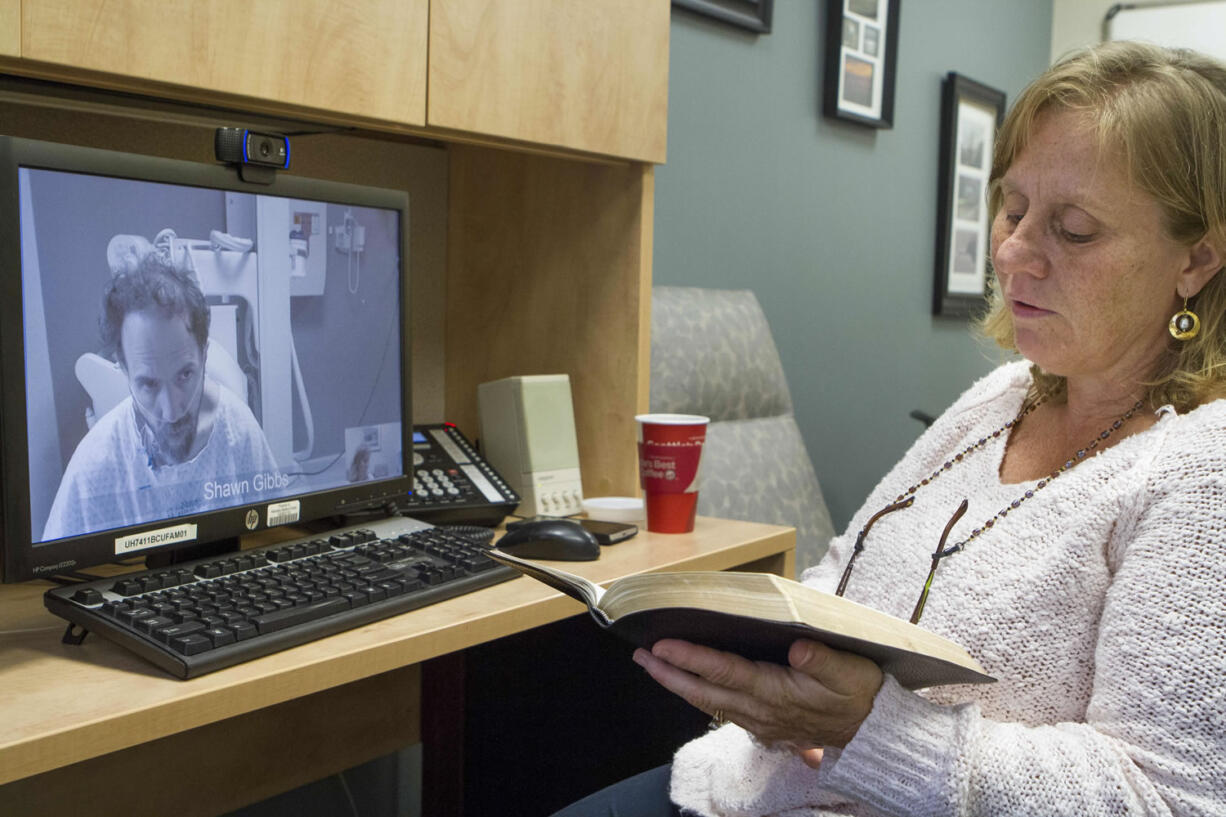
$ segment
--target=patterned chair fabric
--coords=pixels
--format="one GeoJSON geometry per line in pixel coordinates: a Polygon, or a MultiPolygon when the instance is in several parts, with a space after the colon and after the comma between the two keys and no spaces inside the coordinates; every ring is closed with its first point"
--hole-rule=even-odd
{"type": "Polygon", "coordinates": [[[654,412],[693,413],[712,418],[702,459],[698,512],[705,515],[795,526],[797,530],[797,574],[821,559],[834,532],[827,507],[793,413],[790,392],[765,315],[752,291],[659,286],[653,287],[650,408],[654,412]]]}

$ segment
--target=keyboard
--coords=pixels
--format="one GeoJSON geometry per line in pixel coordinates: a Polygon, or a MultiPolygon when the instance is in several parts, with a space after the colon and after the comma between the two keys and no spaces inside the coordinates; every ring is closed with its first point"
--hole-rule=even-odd
{"type": "MultiPolygon", "coordinates": [[[[261,548],[235,552],[170,566],[53,588],[43,595],[47,609],[78,627],[111,640],[180,679],[191,678],[518,577],[518,571],[493,561],[473,538],[407,518],[395,517],[261,548]]],[[[69,626],[63,640],[78,643],[85,636],[69,626]]]]}

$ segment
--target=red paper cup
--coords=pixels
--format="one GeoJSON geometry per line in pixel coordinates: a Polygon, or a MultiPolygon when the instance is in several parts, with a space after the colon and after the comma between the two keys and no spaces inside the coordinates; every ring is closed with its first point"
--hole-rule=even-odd
{"type": "Polygon", "coordinates": [[[652,532],[681,533],[693,531],[699,485],[701,456],[709,418],[696,415],[668,414],[646,414],[635,416],[638,423],[638,448],[641,485],[644,491],[647,529],[652,532]]]}

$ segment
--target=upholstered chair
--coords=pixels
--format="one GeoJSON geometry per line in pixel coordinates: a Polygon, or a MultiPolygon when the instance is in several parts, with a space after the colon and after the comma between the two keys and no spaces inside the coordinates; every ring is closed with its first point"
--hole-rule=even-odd
{"type": "Polygon", "coordinates": [[[650,405],[652,412],[703,414],[711,419],[702,458],[698,511],[702,515],[788,525],[797,527],[797,574],[821,559],[834,532],[822,492],[793,414],[791,396],[776,347],[762,309],[752,291],[658,286],[653,288],[650,405]]]}

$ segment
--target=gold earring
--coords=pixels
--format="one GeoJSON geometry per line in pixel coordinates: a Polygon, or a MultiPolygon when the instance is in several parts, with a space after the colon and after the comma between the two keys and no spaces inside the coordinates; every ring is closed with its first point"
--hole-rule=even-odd
{"type": "Polygon", "coordinates": [[[1183,309],[1172,316],[1168,326],[1169,332],[1176,340],[1185,341],[1192,339],[1199,333],[1200,323],[1198,316],[1187,308],[1188,300],[1185,296],[1183,309]]]}

